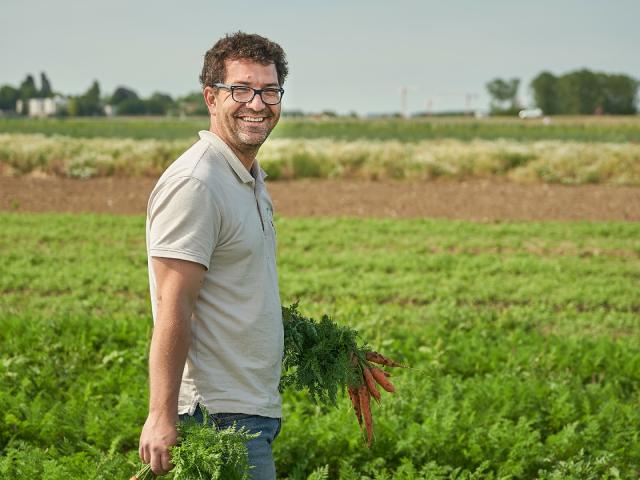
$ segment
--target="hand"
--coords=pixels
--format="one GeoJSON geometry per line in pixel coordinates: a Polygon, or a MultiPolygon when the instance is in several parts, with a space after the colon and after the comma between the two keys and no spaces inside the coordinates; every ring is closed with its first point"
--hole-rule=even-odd
{"type": "Polygon", "coordinates": [[[168,417],[149,414],[142,430],[139,446],[139,454],[143,463],[150,464],[153,473],[157,475],[164,475],[170,471],[173,467],[170,456],[169,448],[177,443],[177,430],[175,421],[171,421],[168,417]]]}

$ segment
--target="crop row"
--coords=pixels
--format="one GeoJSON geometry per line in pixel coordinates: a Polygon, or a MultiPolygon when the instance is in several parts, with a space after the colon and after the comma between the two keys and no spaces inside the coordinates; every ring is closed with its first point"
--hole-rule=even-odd
{"type": "MultiPolygon", "coordinates": [[[[273,139],[265,143],[260,153],[261,164],[272,180],[314,177],[321,178],[398,179],[424,180],[442,178],[459,180],[463,179],[501,177],[520,182],[541,182],[574,184],[597,183],[640,185],[640,144],[592,143],[561,141],[520,142],[508,140],[475,140],[468,142],[451,139],[404,143],[396,141],[354,141],[273,139]]],[[[81,139],[69,137],[15,134],[0,134],[0,168],[7,174],[23,174],[36,171],[51,175],[75,178],[102,176],[157,176],[189,146],[190,142],[182,140],[81,139]]]]}
{"type": "MultiPolygon", "coordinates": [[[[329,313],[338,321],[358,328],[371,345],[413,366],[393,377],[399,393],[384,398],[381,407],[374,409],[377,437],[372,450],[367,450],[344,397],[338,409],[313,405],[304,393],[285,393],[283,431],[274,446],[279,477],[293,479],[322,478],[322,472],[339,479],[523,478],[562,479],[636,478],[640,463],[640,342],[638,282],[640,278],[640,227],[633,223],[519,223],[499,224],[443,221],[315,220],[277,218],[282,302],[298,301],[307,314],[329,313]]],[[[146,415],[147,388],[146,357],[151,326],[144,245],[144,218],[96,215],[0,214],[0,396],[3,420],[0,424],[0,478],[125,478],[133,472],[139,431],[146,415]]]]}
{"type": "MultiPolygon", "coordinates": [[[[521,120],[517,118],[504,118],[434,117],[422,119],[346,119],[342,118],[306,119],[283,118],[272,134],[276,138],[330,138],[338,140],[395,140],[410,142],[432,139],[452,138],[462,140],[482,139],[489,140],[500,138],[522,141],[545,140],[567,140],[589,142],[619,142],[640,141],[640,119],[636,116],[606,117],[584,116],[580,117],[555,117],[545,120],[521,120]]],[[[37,133],[88,138],[98,137],[148,139],[189,139],[196,131],[208,128],[209,122],[208,118],[116,118],[34,119],[0,119],[0,133],[37,133]]]]}

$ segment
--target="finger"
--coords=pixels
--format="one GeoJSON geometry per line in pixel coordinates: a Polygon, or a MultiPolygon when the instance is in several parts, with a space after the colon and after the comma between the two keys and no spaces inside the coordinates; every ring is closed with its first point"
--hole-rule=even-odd
{"type": "Polygon", "coordinates": [[[146,445],[142,445],[141,444],[139,453],[141,459],[144,464],[149,464],[150,462],[150,457],[148,448],[146,445]]]}
{"type": "Polygon", "coordinates": [[[164,472],[168,472],[173,468],[173,464],[171,462],[171,458],[170,453],[167,451],[161,455],[161,460],[162,468],[166,471],[164,472]]]}
{"type": "Polygon", "coordinates": [[[152,452],[151,457],[151,463],[150,461],[151,468],[154,474],[159,475],[163,475],[168,472],[164,470],[162,464],[162,455],[159,449],[152,452]]]}

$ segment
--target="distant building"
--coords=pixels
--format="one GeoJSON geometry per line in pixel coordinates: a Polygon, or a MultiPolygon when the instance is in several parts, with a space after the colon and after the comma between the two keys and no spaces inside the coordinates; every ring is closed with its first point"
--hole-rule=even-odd
{"type": "MultiPolygon", "coordinates": [[[[26,112],[29,117],[42,117],[55,116],[63,112],[66,108],[67,103],[66,99],[58,95],[51,98],[31,98],[26,101],[26,105],[27,107],[26,112]]],[[[22,100],[18,100],[16,104],[16,112],[19,114],[25,114],[25,102],[22,100]]]]}

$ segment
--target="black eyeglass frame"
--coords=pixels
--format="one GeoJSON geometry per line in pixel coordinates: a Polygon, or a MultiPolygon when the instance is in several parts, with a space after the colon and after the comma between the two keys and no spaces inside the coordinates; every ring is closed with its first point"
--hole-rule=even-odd
{"type": "Polygon", "coordinates": [[[230,90],[232,99],[238,103],[250,103],[254,99],[256,94],[259,95],[263,103],[267,105],[277,105],[281,103],[284,93],[284,89],[281,87],[268,87],[261,89],[257,89],[250,87],[246,85],[232,85],[221,83],[216,83],[212,85],[217,88],[221,88],[225,89],[230,90]],[[245,101],[240,101],[235,98],[234,91],[241,88],[242,89],[249,89],[253,91],[253,94],[249,100],[245,101]],[[277,91],[281,94],[277,103],[270,103],[265,100],[261,94],[266,91],[277,91]]]}

